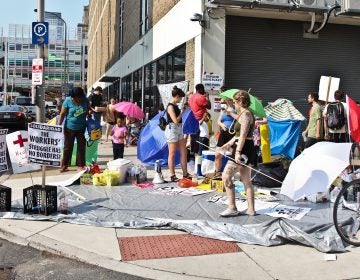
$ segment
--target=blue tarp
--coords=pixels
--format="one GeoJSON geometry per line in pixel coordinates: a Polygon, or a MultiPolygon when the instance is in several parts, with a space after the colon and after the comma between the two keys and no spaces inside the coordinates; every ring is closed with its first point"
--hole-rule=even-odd
{"type": "MultiPolygon", "coordinates": [[[[164,112],[160,112],[152,119],[148,123],[141,132],[137,146],[137,154],[138,158],[143,164],[148,165],[154,165],[156,160],[160,160],[162,166],[167,166],[168,158],[168,148],[165,136],[165,132],[160,129],[158,125],[160,116],[161,117],[164,112]]],[[[193,134],[197,132],[199,128],[199,124],[190,109],[187,109],[184,113],[182,117],[183,126],[183,130],[184,134],[193,134]]],[[[175,158],[175,163],[176,165],[180,164],[180,155],[178,151],[175,158]]],[[[164,114],[165,119],[167,114],[164,114]]]]}
{"type": "Polygon", "coordinates": [[[271,155],[282,155],[292,159],[294,158],[299,138],[301,134],[301,120],[283,120],[281,121],[275,120],[270,117],[268,119],[268,123],[270,131],[270,139],[271,155]]]}

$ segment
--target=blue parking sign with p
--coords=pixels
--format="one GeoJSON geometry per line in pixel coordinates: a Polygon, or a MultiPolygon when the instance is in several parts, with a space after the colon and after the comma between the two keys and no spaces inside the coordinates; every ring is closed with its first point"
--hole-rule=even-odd
{"type": "Polygon", "coordinates": [[[32,22],[32,44],[35,45],[44,44],[48,44],[48,22],[32,22]]]}

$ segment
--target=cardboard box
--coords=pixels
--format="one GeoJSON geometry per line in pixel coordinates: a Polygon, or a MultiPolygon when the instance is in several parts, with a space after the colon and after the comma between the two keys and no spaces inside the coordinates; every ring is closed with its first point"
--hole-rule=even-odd
{"type": "Polygon", "coordinates": [[[216,191],[217,192],[223,192],[225,191],[225,187],[222,180],[220,179],[211,179],[210,181],[211,189],[216,191]]]}

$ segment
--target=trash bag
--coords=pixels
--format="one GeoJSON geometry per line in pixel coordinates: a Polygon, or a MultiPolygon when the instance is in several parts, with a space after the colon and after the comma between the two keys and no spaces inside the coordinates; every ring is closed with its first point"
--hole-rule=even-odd
{"type": "MultiPolygon", "coordinates": [[[[258,164],[257,168],[254,168],[257,170],[281,182],[284,180],[287,174],[287,170],[283,167],[283,163],[279,161],[274,162],[258,164]]],[[[272,188],[276,188],[281,187],[282,184],[274,180],[255,171],[256,173],[252,180],[252,183],[261,187],[272,188]]]]}

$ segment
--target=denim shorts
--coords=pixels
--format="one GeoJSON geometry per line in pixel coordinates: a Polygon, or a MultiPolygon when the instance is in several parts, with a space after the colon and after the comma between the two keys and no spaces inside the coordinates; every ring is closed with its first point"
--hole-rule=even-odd
{"type": "Polygon", "coordinates": [[[169,142],[177,142],[183,139],[183,133],[182,124],[180,123],[176,124],[174,123],[170,123],[166,126],[165,133],[166,141],[169,142]]]}

